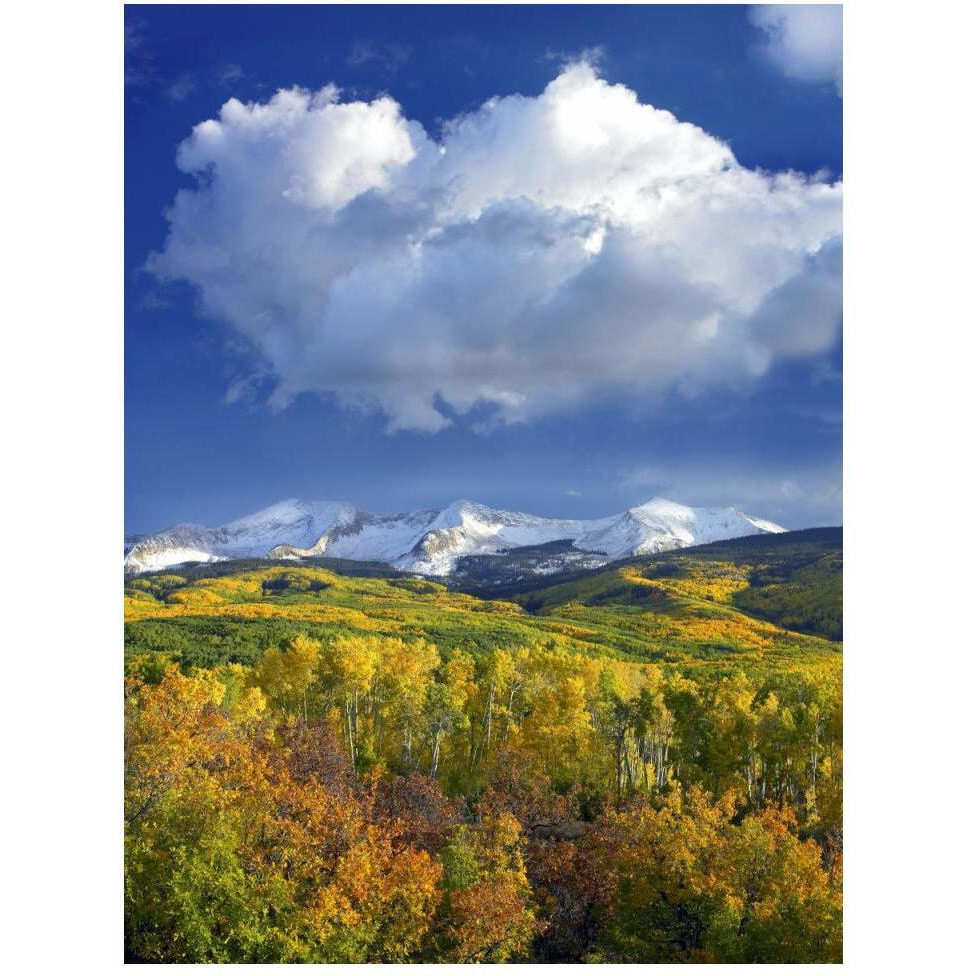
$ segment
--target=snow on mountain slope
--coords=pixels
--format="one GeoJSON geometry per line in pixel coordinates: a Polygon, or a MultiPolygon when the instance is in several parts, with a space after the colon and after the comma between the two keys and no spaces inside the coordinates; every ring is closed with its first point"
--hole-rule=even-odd
{"type": "Polygon", "coordinates": [[[192,524],[179,524],[159,533],[143,537],[130,548],[125,559],[125,569],[131,573],[157,570],[185,562],[210,562],[226,559],[268,555],[271,550],[283,543],[304,549],[313,547],[325,531],[341,520],[353,518],[355,510],[351,505],[332,502],[306,502],[290,499],[214,529],[192,524]]]}
{"type": "Polygon", "coordinates": [[[590,520],[559,520],[495,509],[462,500],[441,509],[391,515],[362,512],[347,503],[286,501],[215,529],[185,523],[140,539],[129,548],[125,561],[126,572],[156,570],[186,562],[248,557],[291,559],[320,555],[359,561],[383,562],[409,571],[436,576],[449,576],[461,556],[485,555],[562,540],[571,540],[577,550],[598,555],[606,561],[753,534],[786,531],[776,524],[729,508],[692,508],[657,498],[614,517],[590,520]]]}
{"type": "Polygon", "coordinates": [[[621,516],[611,520],[607,527],[586,534],[576,541],[577,546],[582,549],[605,552],[614,560],[629,555],[640,555],[765,532],[783,532],[783,528],[771,522],[754,518],[732,508],[693,508],[656,497],[645,504],[630,509],[621,516]]]}

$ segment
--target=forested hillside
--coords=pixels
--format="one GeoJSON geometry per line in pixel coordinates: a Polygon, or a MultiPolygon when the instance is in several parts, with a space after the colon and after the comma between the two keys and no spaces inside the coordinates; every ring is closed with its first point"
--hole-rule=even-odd
{"type": "Polygon", "coordinates": [[[842,640],[842,530],[838,528],[805,530],[772,536],[756,536],[699,546],[623,562],[600,572],[568,574],[547,587],[526,581],[519,584],[471,591],[497,597],[504,593],[533,611],[577,602],[589,606],[647,600],[649,582],[673,611],[676,600],[687,607],[699,600],[725,603],[794,631],[822,636],[834,641],[842,640]]]}
{"type": "Polygon", "coordinates": [[[131,579],[126,586],[126,943],[131,961],[767,962],[838,961],[841,953],[842,706],[840,629],[840,532],[743,540],[637,560],[518,594],[488,599],[393,573],[356,578],[321,566],[221,566],[131,579]]]}

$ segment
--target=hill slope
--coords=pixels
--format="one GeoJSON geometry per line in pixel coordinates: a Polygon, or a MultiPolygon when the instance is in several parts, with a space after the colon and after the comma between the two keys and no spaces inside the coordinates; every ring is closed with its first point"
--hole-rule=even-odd
{"type": "Polygon", "coordinates": [[[476,654],[498,647],[546,642],[589,655],[672,664],[688,670],[779,672],[810,666],[840,668],[840,645],[820,635],[798,633],[781,624],[798,616],[811,621],[830,618],[841,577],[840,530],[818,530],[828,534],[790,533],[659,554],[502,600],[450,590],[439,582],[406,577],[392,572],[367,578],[344,575],[324,567],[265,563],[235,572],[233,566],[199,567],[185,575],[155,574],[130,580],[126,589],[126,654],[170,653],[186,664],[212,665],[227,660],[254,662],[267,648],[302,631],[326,640],[343,633],[374,633],[405,637],[424,636],[445,652],[460,646],[476,654]]]}
{"type": "MultiPolygon", "coordinates": [[[[843,534],[840,528],[802,530],[773,536],[756,536],[693,547],[654,558],[624,561],[599,573],[576,573],[542,588],[535,586],[520,593],[513,587],[506,593],[532,612],[548,613],[577,604],[589,607],[624,604],[704,600],[728,606],[779,625],[788,630],[819,635],[835,641],[842,640],[842,604],[843,534]]],[[[489,588],[480,593],[501,596],[489,588]]]]}

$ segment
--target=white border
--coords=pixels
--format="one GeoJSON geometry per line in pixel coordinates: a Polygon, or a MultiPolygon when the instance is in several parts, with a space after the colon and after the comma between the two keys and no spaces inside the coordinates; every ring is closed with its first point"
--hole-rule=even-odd
{"type": "MultiPolygon", "coordinates": [[[[970,599],[972,410],[970,386],[973,143],[970,72],[973,13],[962,3],[849,0],[845,12],[845,432],[847,799],[846,967],[858,971],[957,972],[971,953],[963,948],[971,911],[968,714],[972,711],[970,599]]],[[[5,9],[3,75],[5,100],[4,199],[5,288],[3,413],[6,438],[4,600],[5,835],[9,852],[6,962],[13,972],[121,966],[121,895],[119,662],[120,652],[119,544],[122,532],[122,6],[114,2],[50,2],[5,9]]]]}

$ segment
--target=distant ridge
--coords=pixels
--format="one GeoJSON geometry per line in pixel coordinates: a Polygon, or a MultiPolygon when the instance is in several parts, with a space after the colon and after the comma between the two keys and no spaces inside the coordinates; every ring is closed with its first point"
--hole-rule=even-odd
{"type": "Polygon", "coordinates": [[[186,563],[255,557],[293,560],[317,556],[384,564],[413,573],[443,577],[452,575],[459,559],[562,542],[531,567],[532,575],[546,575],[576,567],[594,567],[629,556],[649,554],[738,537],[787,531],[777,524],[730,508],[693,508],[662,498],[656,498],[619,514],[600,519],[582,520],[554,519],[492,508],[463,499],[443,508],[388,515],[365,512],[348,503],[291,499],[215,528],[183,523],[160,532],[127,540],[124,565],[127,573],[154,571],[186,563]]]}

